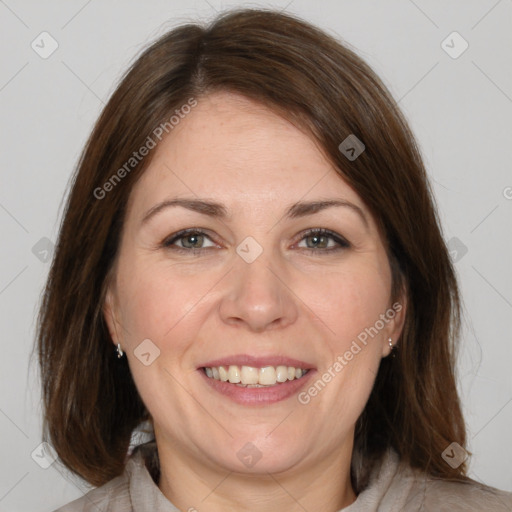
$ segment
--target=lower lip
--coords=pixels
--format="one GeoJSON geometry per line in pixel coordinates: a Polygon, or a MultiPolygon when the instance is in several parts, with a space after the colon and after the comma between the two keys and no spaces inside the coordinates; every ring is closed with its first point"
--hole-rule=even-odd
{"type": "Polygon", "coordinates": [[[224,395],[240,405],[269,405],[286,399],[298,393],[300,389],[306,386],[315,370],[311,369],[303,377],[282,383],[277,384],[273,386],[254,388],[243,387],[233,384],[208,377],[202,368],[198,370],[207,384],[216,391],[224,395]]]}

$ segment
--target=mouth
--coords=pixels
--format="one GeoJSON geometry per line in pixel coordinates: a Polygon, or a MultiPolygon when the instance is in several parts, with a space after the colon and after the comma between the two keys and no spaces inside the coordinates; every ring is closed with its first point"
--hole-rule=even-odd
{"type": "MultiPolygon", "coordinates": [[[[226,397],[239,404],[246,405],[268,405],[288,398],[295,394],[306,385],[316,370],[306,363],[292,359],[281,358],[274,364],[268,364],[268,359],[263,363],[254,358],[245,356],[237,358],[239,364],[224,364],[227,360],[210,362],[197,369],[210,389],[226,397]],[[241,362],[253,364],[241,364],[241,362]]],[[[233,363],[234,358],[227,362],[233,363]]]]}

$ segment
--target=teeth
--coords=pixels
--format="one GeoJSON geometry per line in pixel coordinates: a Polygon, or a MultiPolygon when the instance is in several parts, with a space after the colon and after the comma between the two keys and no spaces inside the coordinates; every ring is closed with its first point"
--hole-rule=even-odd
{"type": "Polygon", "coordinates": [[[260,387],[271,386],[291,380],[298,379],[305,375],[309,371],[300,368],[290,367],[282,365],[276,367],[268,366],[260,368],[245,366],[230,365],[229,367],[222,366],[218,367],[204,368],[207,376],[214,379],[238,385],[244,387],[260,387]]]}
{"type": "Polygon", "coordinates": [[[246,385],[251,384],[259,384],[259,373],[258,368],[251,367],[247,366],[241,366],[241,383],[246,385]]]}
{"type": "Polygon", "coordinates": [[[277,381],[276,376],[276,369],[270,366],[268,367],[264,367],[259,369],[258,374],[258,383],[262,385],[275,385],[277,381]]]}
{"type": "Polygon", "coordinates": [[[220,379],[222,381],[228,381],[228,372],[225,367],[222,366],[218,368],[220,379]]]}
{"type": "Polygon", "coordinates": [[[240,383],[241,381],[241,373],[239,367],[234,365],[230,365],[227,373],[228,375],[228,381],[231,383],[240,383]]]}
{"type": "Polygon", "coordinates": [[[281,383],[286,382],[288,379],[288,367],[286,366],[277,366],[276,371],[276,380],[281,383]]]}

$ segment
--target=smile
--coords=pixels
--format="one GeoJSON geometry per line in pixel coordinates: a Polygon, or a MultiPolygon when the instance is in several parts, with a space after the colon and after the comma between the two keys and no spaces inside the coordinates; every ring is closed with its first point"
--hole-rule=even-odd
{"type": "Polygon", "coordinates": [[[248,366],[228,365],[230,366],[206,367],[202,369],[210,379],[214,379],[218,381],[227,382],[243,387],[264,387],[273,386],[302,378],[310,370],[295,367],[282,365],[276,366],[267,366],[259,368],[248,366]]]}
{"type": "Polygon", "coordinates": [[[306,387],[317,371],[313,368],[305,369],[280,365],[275,367],[265,366],[260,368],[256,367],[230,365],[200,367],[198,372],[208,388],[218,396],[224,397],[240,405],[247,406],[268,406],[294,396],[306,387]]]}

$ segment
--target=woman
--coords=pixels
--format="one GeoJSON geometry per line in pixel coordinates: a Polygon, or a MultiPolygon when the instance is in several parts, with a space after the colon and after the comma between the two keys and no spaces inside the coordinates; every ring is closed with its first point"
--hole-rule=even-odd
{"type": "Polygon", "coordinates": [[[98,510],[126,511],[217,510],[274,511],[512,510],[512,495],[480,484],[466,477],[466,433],[454,377],[454,353],[459,317],[458,286],[439,227],[421,158],[413,138],[393,99],[373,72],[355,54],[325,34],[298,19],[274,11],[242,10],[223,14],[207,28],[189,24],[171,31],[146,50],[130,69],[105,108],[84,150],[68,201],[39,319],[38,343],[44,393],[45,435],[65,466],[98,488],[59,511],[98,510]],[[146,421],[155,438],[130,450],[131,435],[146,421]]]}

